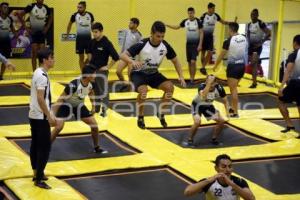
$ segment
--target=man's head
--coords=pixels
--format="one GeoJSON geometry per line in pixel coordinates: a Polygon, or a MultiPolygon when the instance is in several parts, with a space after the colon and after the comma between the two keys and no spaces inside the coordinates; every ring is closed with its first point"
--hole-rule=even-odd
{"type": "Polygon", "coordinates": [[[233,171],[232,162],[231,158],[227,155],[225,154],[220,154],[222,155],[218,155],[215,160],[215,170],[219,173],[223,173],[229,177],[230,177],[233,171]]]}
{"type": "Polygon", "coordinates": [[[44,1],[45,0],[36,0],[37,4],[39,5],[43,5],[44,1]]]}
{"type": "Polygon", "coordinates": [[[215,88],[215,86],[217,82],[216,81],[216,77],[215,76],[211,74],[212,75],[208,75],[206,79],[206,83],[207,85],[209,81],[211,83],[210,86],[210,91],[213,91],[215,88]]]}
{"type": "Polygon", "coordinates": [[[139,25],[140,22],[138,18],[132,18],[130,19],[129,28],[131,30],[136,30],[139,25]]]}
{"type": "Polygon", "coordinates": [[[10,14],[9,13],[9,4],[6,2],[4,2],[0,4],[0,13],[6,15],[10,14]]]}
{"type": "Polygon", "coordinates": [[[210,2],[207,7],[208,8],[208,12],[209,14],[213,14],[215,11],[215,4],[214,4],[211,2],[210,2]]]}
{"type": "Polygon", "coordinates": [[[82,70],[82,77],[83,79],[87,79],[89,81],[93,81],[95,78],[96,68],[95,66],[91,64],[87,64],[87,66],[86,64],[82,70]]]}
{"type": "Polygon", "coordinates": [[[259,12],[258,9],[254,8],[256,9],[254,9],[251,11],[251,15],[249,16],[251,16],[251,20],[254,22],[256,22],[257,21],[259,16],[259,12]]]}
{"type": "Polygon", "coordinates": [[[103,31],[103,25],[99,22],[95,22],[92,26],[93,37],[96,39],[100,39],[102,37],[103,31]]]}
{"type": "Polygon", "coordinates": [[[77,6],[77,9],[80,14],[84,13],[86,9],[86,2],[84,1],[80,1],[77,6]]]}
{"type": "Polygon", "coordinates": [[[232,35],[236,34],[238,32],[239,28],[239,24],[235,22],[231,22],[228,24],[229,28],[229,34],[232,35]]]}
{"type": "Polygon", "coordinates": [[[195,17],[195,9],[193,7],[189,7],[188,10],[187,9],[189,19],[194,19],[195,17]]]}
{"type": "Polygon", "coordinates": [[[158,45],[163,41],[166,30],[165,24],[163,22],[159,21],[155,21],[152,26],[151,31],[151,36],[153,45],[158,45]]]}
{"type": "Polygon", "coordinates": [[[53,51],[48,48],[44,48],[40,50],[39,50],[37,54],[37,55],[40,65],[42,65],[48,69],[52,68],[54,66],[54,62],[53,51]]]}
{"type": "Polygon", "coordinates": [[[293,47],[295,50],[300,48],[300,35],[299,34],[295,36],[294,35],[293,43],[293,47]]]}

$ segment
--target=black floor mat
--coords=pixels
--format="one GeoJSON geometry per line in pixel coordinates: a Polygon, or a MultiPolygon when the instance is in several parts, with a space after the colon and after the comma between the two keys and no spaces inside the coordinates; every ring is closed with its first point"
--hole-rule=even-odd
{"type": "MultiPolygon", "coordinates": [[[[222,144],[218,145],[214,145],[210,143],[214,127],[215,126],[199,127],[196,135],[194,139],[194,148],[200,149],[205,148],[218,148],[236,146],[245,146],[250,145],[261,144],[266,143],[260,140],[250,137],[244,134],[240,131],[227,125],[226,124],[218,139],[222,144]]],[[[175,144],[179,145],[183,147],[187,147],[186,142],[189,136],[190,128],[182,128],[180,129],[152,129],[153,132],[170,141],[175,144]]]]}
{"type": "Polygon", "coordinates": [[[23,84],[0,84],[0,96],[29,96],[30,94],[30,89],[23,84]]]}
{"type": "Polygon", "coordinates": [[[135,173],[124,173],[112,175],[98,176],[71,179],[65,181],[68,183],[86,197],[91,200],[103,199],[106,200],[186,200],[199,200],[203,199],[200,194],[193,197],[185,197],[183,194],[185,187],[189,184],[187,183],[166,170],[160,170],[156,171],[147,171],[135,173]]]}
{"type": "Polygon", "coordinates": [[[276,194],[300,194],[300,184],[299,186],[300,178],[299,168],[300,164],[300,158],[298,158],[275,160],[255,161],[238,163],[234,163],[234,168],[236,173],[250,180],[255,183],[276,194]]]}
{"type": "MultiPolygon", "coordinates": [[[[101,147],[109,152],[106,154],[98,154],[93,152],[93,142],[91,136],[92,135],[76,136],[58,137],[53,143],[50,155],[50,162],[57,161],[76,160],[92,158],[114,157],[115,156],[132,155],[136,151],[128,145],[114,139],[113,140],[109,137],[102,133],[99,139],[101,147]],[[123,146],[125,148],[121,148],[119,145],[123,146]]],[[[27,154],[29,154],[31,141],[30,139],[17,139],[13,141],[18,144],[27,154]]]]}

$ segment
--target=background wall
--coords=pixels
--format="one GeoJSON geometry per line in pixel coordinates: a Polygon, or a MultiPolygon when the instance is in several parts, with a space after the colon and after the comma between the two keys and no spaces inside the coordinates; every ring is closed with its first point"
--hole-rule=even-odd
{"type": "MultiPolygon", "coordinates": [[[[102,22],[104,26],[104,32],[113,43],[116,49],[120,49],[117,43],[117,32],[121,29],[127,28],[130,16],[132,15],[140,18],[141,23],[140,30],[144,37],[148,37],[150,33],[150,28],[154,20],[160,20],[166,23],[173,24],[179,24],[183,19],[187,17],[187,8],[192,5],[196,10],[196,16],[201,16],[207,9],[207,4],[211,1],[207,0],[86,0],[87,4],[87,10],[93,13],[96,21],[102,22]]],[[[56,61],[55,70],[60,71],[67,71],[78,70],[78,57],[75,53],[75,42],[61,42],[61,34],[66,32],[66,27],[72,14],[78,9],[76,7],[79,0],[45,0],[45,4],[54,8],[54,27],[55,53],[56,61]]],[[[267,22],[278,20],[279,0],[251,0],[247,1],[241,0],[211,0],[216,6],[216,12],[222,17],[225,13],[224,20],[233,20],[236,15],[239,23],[246,23],[250,21],[250,13],[253,8],[258,8],[260,12],[260,18],[267,22]]],[[[185,48],[185,29],[177,30],[178,31],[167,29],[166,39],[175,49],[182,64],[186,67],[185,48]]],[[[300,33],[299,24],[292,24],[288,25],[284,25],[283,30],[282,47],[291,50],[291,42],[292,38],[296,33],[300,33]]],[[[293,2],[287,1],[285,4],[285,20],[300,20],[300,2],[293,2]]],[[[31,61],[28,59],[14,59],[13,62],[17,64],[18,70],[27,72],[31,71],[31,61]]],[[[215,36],[215,46],[218,51],[223,40],[221,32],[223,28],[219,22],[216,27],[215,36]]],[[[24,6],[35,1],[31,0],[9,0],[10,6],[24,6]]],[[[171,63],[165,60],[162,64],[161,68],[172,67],[171,63]]],[[[75,33],[75,24],[73,24],[72,33],[75,33]]],[[[197,65],[200,66],[200,60],[197,65]]]]}

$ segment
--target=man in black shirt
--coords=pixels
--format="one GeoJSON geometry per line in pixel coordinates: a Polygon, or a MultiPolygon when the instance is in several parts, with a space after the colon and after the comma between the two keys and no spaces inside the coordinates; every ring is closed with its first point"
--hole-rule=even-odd
{"type": "Polygon", "coordinates": [[[119,56],[113,45],[106,36],[103,35],[103,24],[97,22],[92,25],[93,39],[90,41],[88,49],[88,59],[91,64],[95,65],[97,69],[95,81],[95,87],[96,103],[95,112],[100,112],[100,107],[102,104],[102,111],[100,115],[105,118],[106,114],[106,110],[108,106],[109,99],[108,82],[108,71],[115,63],[119,58],[119,56]],[[113,58],[109,64],[108,63],[109,57],[113,58]]]}
{"type": "Polygon", "coordinates": [[[152,25],[151,32],[151,37],[143,39],[142,41],[132,46],[123,53],[121,55],[121,59],[129,64],[130,78],[134,85],[137,92],[139,93],[137,99],[138,113],[137,111],[138,118],[138,122],[137,124],[140,128],[145,129],[144,116],[144,103],[146,99],[148,89],[147,88],[148,85],[154,88],[159,89],[164,91],[164,95],[162,99],[161,105],[156,109],[158,118],[159,118],[162,126],[167,127],[163,112],[168,105],[172,98],[173,93],[174,89],[172,82],[170,81],[157,70],[162,61],[165,56],[172,61],[176,69],[180,81],[183,87],[185,83],[182,73],[182,69],[175,52],[171,46],[163,39],[165,34],[166,29],[164,23],[157,21],[152,25]],[[137,60],[132,60],[137,54],[138,56],[137,60]]]}

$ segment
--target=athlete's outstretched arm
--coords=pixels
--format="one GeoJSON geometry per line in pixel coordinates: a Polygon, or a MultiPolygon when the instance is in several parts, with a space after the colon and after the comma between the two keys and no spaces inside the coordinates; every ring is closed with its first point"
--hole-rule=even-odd
{"type": "Polygon", "coordinates": [[[181,28],[181,26],[179,25],[173,25],[165,24],[167,27],[172,29],[177,30],[181,28]]]}

